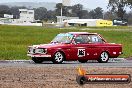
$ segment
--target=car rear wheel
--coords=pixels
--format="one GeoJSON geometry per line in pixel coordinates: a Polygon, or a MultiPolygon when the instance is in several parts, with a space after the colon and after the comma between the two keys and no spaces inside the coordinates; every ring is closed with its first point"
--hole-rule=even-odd
{"type": "Polygon", "coordinates": [[[32,57],[32,60],[36,63],[42,63],[43,61],[43,59],[41,58],[32,57]]]}
{"type": "Polygon", "coordinates": [[[54,56],[53,57],[53,63],[59,64],[63,62],[65,57],[63,53],[61,52],[56,52],[54,56]]]}
{"type": "Polygon", "coordinates": [[[98,60],[99,63],[107,63],[109,59],[109,54],[106,52],[102,52],[99,59],[98,60]]]}
{"type": "Polygon", "coordinates": [[[77,60],[82,63],[85,63],[89,60],[77,60]]]}

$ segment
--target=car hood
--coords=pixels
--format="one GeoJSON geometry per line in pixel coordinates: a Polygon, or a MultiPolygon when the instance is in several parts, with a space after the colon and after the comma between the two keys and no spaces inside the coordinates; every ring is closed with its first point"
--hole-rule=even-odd
{"type": "Polygon", "coordinates": [[[60,47],[58,48],[65,46],[66,45],[70,45],[68,44],[63,44],[59,43],[57,44],[43,44],[30,46],[28,47],[39,48],[53,48],[60,47]]]}

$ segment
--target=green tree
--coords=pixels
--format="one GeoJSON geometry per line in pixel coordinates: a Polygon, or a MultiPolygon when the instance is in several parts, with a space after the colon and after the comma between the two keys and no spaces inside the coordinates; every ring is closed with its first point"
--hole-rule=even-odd
{"type": "Polygon", "coordinates": [[[116,14],[110,11],[106,11],[108,12],[104,12],[104,19],[108,20],[112,20],[117,17],[116,14]]]}
{"type": "Polygon", "coordinates": [[[132,11],[129,12],[124,15],[125,20],[126,19],[128,19],[128,24],[131,25],[132,25],[132,11]]]}
{"type": "Polygon", "coordinates": [[[0,5],[0,17],[4,17],[4,14],[12,14],[10,12],[10,8],[8,6],[4,5],[0,5]]]}
{"type": "Polygon", "coordinates": [[[71,11],[70,13],[71,7],[72,6],[63,6],[63,4],[62,3],[58,3],[57,5],[56,3],[56,10],[55,8],[56,16],[61,16],[61,7],[62,9],[62,15],[65,16],[71,16],[71,11]]]}
{"type": "Polygon", "coordinates": [[[9,9],[11,14],[15,17],[12,18],[18,19],[20,16],[19,9],[27,9],[27,8],[23,6],[21,7],[13,6],[15,7],[12,7],[9,9]]]}
{"type": "Polygon", "coordinates": [[[10,10],[11,14],[15,17],[12,18],[18,19],[19,17],[19,7],[11,7],[10,10]]]}
{"type": "Polygon", "coordinates": [[[55,22],[56,20],[56,18],[55,11],[50,10],[48,11],[47,12],[47,19],[55,22]]]}
{"type": "Polygon", "coordinates": [[[108,7],[109,7],[111,11],[115,12],[117,14],[118,18],[123,19],[124,17],[125,12],[126,14],[126,8],[129,7],[131,8],[132,6],[132,0],[109,0],[108,7]]]}
{"type": "Polygon", "coordinates": [[[82,14],[81,13],[83,9],[83,5],[79,4],[75,4],[77,5],[72,6],[72,16],[76,16],[77,17],[82,18],[82,14]]]}
{"type": "Polygon", "coordinates": [[[47,19],[47,9],[44,7],[40,7],[36,9],[34,9],[35,11],[35,19],[38,20],[43,20],[47,19]]]}
{"type": "Polygon", "coordinates": [[[102,8],[98,7],[97,8],[89,12],[91,18],[94,19],[99,19],[103,18],[103,12],[102,8]]]}
{"type": "Polygon", "coordinates": [[[79,17],[80,19],[87,18],[88,18],[88,11],[87,10],[83,10],[83,5],[79,4],[77,4],[73,6],[63,6],[62,3],[58,3],[57,5],[56,3],[56,10],[55,8],[56,16],[60,16],[61,14],[61,7],[62,9],[62,14],[63,16],[74,17],[79,17]]]}
{"type": "Polygon", "coordinates": [[[89,15],[88,11],[87,10],[83,10],[79,12],[81,13],[79,15],[81,16],[78,16],[82,19],[86,19],[90,18],[89,15]]]}

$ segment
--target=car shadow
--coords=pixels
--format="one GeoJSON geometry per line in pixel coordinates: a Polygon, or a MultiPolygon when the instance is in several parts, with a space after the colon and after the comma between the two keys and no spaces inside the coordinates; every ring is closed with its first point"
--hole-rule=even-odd
{"type": "Polygon", "coordinates": [[[30,64],[53,64],[57,65],[66,64],[64,65],[69,64],[90,64],[88,63],[92,64],[93,62],[93,64],[98,63],[96,64],[101,64],[114,63],[120,63],[118,62],[110,62],[104,63],[100,63],[96,61],[89,61],[85,63],[81,63],[77,61],[64,61],[64,62],[60,64],[56,64],[51,61],[45,61],[41,63],[35,63],[32,61],[30,61],[30,64]]]}

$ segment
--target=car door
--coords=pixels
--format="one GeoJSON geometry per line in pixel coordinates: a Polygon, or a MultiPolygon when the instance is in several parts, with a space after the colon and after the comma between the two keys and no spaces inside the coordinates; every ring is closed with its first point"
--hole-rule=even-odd
{"type": "Polygon", "coordinates": [[[87,46],[87,51],[86,49],[87,54],[87,58],[90,59],[94,60],[98,59],[101,53],[104,49],[103,45],[104,47],[104,43],[102,39],[101,40],[101,36],[100,38],[99,36],[95,34],[94,36],[93,34],[88,36],[90,40],[87,46]]]}
{"type": "Polygon", "coordinates": [[[98,59],[100,55],[100,53],[101,53],[103,48],[101,47],[103,47],[103,43],[101,38],[97,35],[93,35],[83,34],[79,34],[81,35],[77,35],[74,39],[74,42],[71,47],[71,51],[72,53],[70,55],[71,58],[74,58],[74,60],[83,59],[91,60],[98,59]]]}
{"type": "Polygon", "coordinates": [[[81,35],[77,35],[74,39],[74,46],[72,48],[74,52],[72,55],[75,55],[73,57],[77,59],[87,59],[87,51],[86,53],[87,49],[87,43],[86,36],[88,35],[84,35],[80,34],[81,35]]]}

